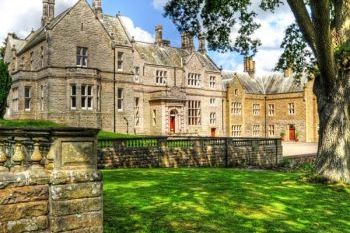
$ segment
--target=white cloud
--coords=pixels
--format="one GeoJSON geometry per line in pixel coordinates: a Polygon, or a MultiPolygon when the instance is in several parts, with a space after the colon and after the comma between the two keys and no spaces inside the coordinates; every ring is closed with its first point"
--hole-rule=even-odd
{"type": "Polygon", "coordinates": [[[158,10],[162,10],[163,8],[169,0],[153,0],[153,7],[158,10]]]}
{"type": "Polygon", "coordinates": [[[149,43],[154,42],[154,36],[150,33],[146,31],[139,27],[135,26],[133,21],[129,18],[125,16],[122,16],[121,19],[129,34],[129,35],[134,37],[136,41],[151,42],[149,43]]]}
{"type": "MultiPolygon", "coordinates": [[[[262,44],[257,53],[254,59],[256,62],[256,69],[258,74],[267,74],[272,72],[282,52],[280,48],[281,43],[284,37],[286,28],[294,22],[294,17],[287,4],[286,3],[276,10],[274,14],[270,12],[266,12],[260,9],[259,6],[261,0],[252,0],[252,8],[258,15],[256,20],[262,26],[255,32],[254,37],[261,40],[262,44]]],[[[238,55],[232,55],[232,59],[219,59],[217,63],[221,64],[226,69],[231,69],[238,72],[242,72],[243,68],[242,61],[238,63],[236,61],[243,59],[237,59],[238,55]],[[223,63],[219,63],[221,61],[223,63]]],[[[235,27],[231,35],[232,39],[236,38],[239,25],[235,25],[235,27]]],[[[215,57],[223,57],[222,55],[218,55],[215,57]]]]}
{"type": "MultiPolygon", "coordinates": [[[[3,42],[9,32],[15,32],[18,36],[22,38],[26,37],[31,30],[39,27],[40,25],[42,13],[42,0],[0,0],[0,9],[2,9],[0,16],[0,22],[2,22],[0,29],[0,41],[3,42]]],[[[60,0],[56,2],[56,8],[55,6],[56,15],[60,13],[66,9],[74,4],[78,0],[60,0]]]]}

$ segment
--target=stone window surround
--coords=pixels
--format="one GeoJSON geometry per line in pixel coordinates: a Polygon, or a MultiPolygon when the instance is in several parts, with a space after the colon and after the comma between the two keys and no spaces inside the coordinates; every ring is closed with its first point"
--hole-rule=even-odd
{"type": "Polygon", "coordinates": [[[24,110],[27,111],[31,111],[32,93],[32,87],[30,86],[25,86],[24,89],[24,110]]]}
{"type": "Polygon", "coordinates": [[[275,114],[275,104],[268,104],[268,115],[270,116],[274,116],[275,114]]]}
{"type": "Polygon", "coordinates": [[[156,126],[157,122],[157,113],[156,109],[153,109],[152,112],[152,126],[156,126]]]}
{"type": "Polygon", "coordinates": [[[201,125],[201,101],[199,100],[190,100],[187,102],[188,112],[188,125],[201,125]]]}
{"type": "Polygon", "coordinates": [[[167,83],[167,74],[168,74],[167,70],[159,69],[158,68],[155,72],[155,81],[156,85],[166,85],[167,83]]]}
{"type": "Polygon", "coordinates": [[[259,116],[260,114],[260,108],[261,108],[260,104],[258,104],[254,103],[253,106],[253,115],[255,116],[259,116]]]}
{"type": "Polygon", "coordinates": [[[12,88],[12,109],[14,112],[18,112],[19,110],[19,88],[20,87],[16,86],[12,88]]]}
{"type": "Polygon", "coordinates": [[[141,119],[140,114],[140,97],[135,97],[134,100],[135,100],[134,115],[135,127],[140,126],[140,117],[141,119]]]}
{"type": "MultiPolygon", "coordinates": [[[[95,109],[96,108],[93,106],[99,106],[100,108],[100,103],[95,104],[94,100],[95,101],[99,101],[101,100],[101,96],[95,98],[95,97],[98,93],[97,92],[97,87],[100,87],[98,84],[90,82],[82,82],[84,83],[76,82],[71,82],[73,83],[68,83],[68,85],[69,89],[67,89],[68,97],[66,97],[70,100],[68,102],[69,110],[74,111],[80,110],[85,111],[91,111],[95,109]],[[92,87],[91,92],[92,96],[92,100],[91,105],[92,103],[92,108],[90,109],[84,109],[83,110],[81,102],[82,96],[81,90],[82,92],[82,86],[90,86],[92,87]],[[72,95],[72,86],[75,86],[75,95],[72,95]],[[72,107],[72,98],[75,98],[75,107],[72,107]]],[[[100,89],[100,95],[101,95],[101,88],[100,89]]]]}
{"type": "Polygon", "coordinates": [[[82,84],[81,87],[81,109],[84,110],[92,110],[93,108],[93,85],[82,84]]]}
{"type": "Polygon", "coordinates": [[[45,91],[45,87],[46,86],[42,85],[40,87],[40,111],[44,111],[44,99],[45,95],[44,97],[45,91]]]}
{"type": "Polygon", "coordinates": [[[117,108],[118,112],[120,112],[124,111],[124,88],[118,88],[117,91],[117,108]]]}
{"type": "Polygon", "coordinates": [[[187,76],[187,86],[192,87],[201,87],[201,74],[197,73],[188,73],[187,76]]]}
{"type": "Polygon", "coordinates": [[[293,101],[292,103],[288,103],[288,115],[295,115],[295,105],[293,101]]]}
{"type": "Polygon", "coordinates": [[[235,116],[241,116],[242,114],[242,106],[241,102],[232,102],[231,105],[231,113],[235,116]]]}
{"type": "Polygon", "coordinates": [[[241,135],[242,129],[242,125],[232,125],[231,129],[232,131],[231,130],[231,135],[234,137],[240,137],[241,135]]]}
{"type": "Polygon", "coordinates": [[[268,135],[270,136],[274,136],[275,134],[275,125],[269,125],[268,128],[268,135]]]}
{"type": "Polygon", "coordinates": [[[78,45],[77,49],[76,66],[79,67],[88,67],[88,48],[86,47],[79,47],[78,45]]]}
{"type": "Polygon", "coordinates": [[[216,86],[216,76],[210,76],[209,81],[209,87],[211,88],[215,88],[216,86]]]}
{"type": "Polygon", "coordinates": [[[260,125],[254,124],[252,128],[253,128],[253,136],[260,136],[260,125]]]}
{"type": "Polygon", "coordinates": [[[118,51],[117,56],[117,71],[123,71],[124,57],[124,52],[118,51]]]}
{"type": "Polygon", "coordinates": [[[216,112],[211,112],[210,115],[210,123],[211,125],[215,125],[216,123],[216,112]]]}

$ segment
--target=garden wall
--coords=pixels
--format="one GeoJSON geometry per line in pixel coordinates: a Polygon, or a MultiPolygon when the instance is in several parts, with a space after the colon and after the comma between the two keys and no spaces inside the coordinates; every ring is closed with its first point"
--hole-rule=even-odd
{"type": "Polygon", "coordinates": [[[0,128],[0,232],[17,232],[103,232],[102,179],[101,173],[97,170],[96,141],[97,130],[81,129],[39,130],[7,129],[0,128]]]}
{"type": "Polygon", "coordinates": [[[164,167],[168,168],[175,167],[231,167],[244,166],[267,167],[277,166],[282,159],[282,147],[280,139],[246,138],[213,138],[199,137],[195,138],[191,137],[186,138],[164,137],[146,138],[103,140],[99,140],[98,161],[99,168],[133,168],[164,167]]]}

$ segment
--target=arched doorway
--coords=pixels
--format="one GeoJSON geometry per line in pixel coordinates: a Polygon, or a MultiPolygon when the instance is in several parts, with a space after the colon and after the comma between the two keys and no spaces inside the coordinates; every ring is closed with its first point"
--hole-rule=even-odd
{"type": "Polygon", "coordinates": [[[169,125],[170,133],[176,133],[176,122],[177,114],[178,114],[177,110],[171,110],[170,113],[169,125]]]}
{"type": "Polygon", "coordinates": [[[295,126],[294,125],[290,125],[289,128],[289,140],[291,141],[295,141],[296,140],[295,133],[295,126]]]}

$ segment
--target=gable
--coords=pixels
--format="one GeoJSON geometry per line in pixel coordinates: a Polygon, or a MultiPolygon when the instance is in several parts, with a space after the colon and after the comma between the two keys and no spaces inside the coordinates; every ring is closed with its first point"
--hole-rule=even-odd
{"type": "Polygon", "coordinates": [[[192,53],[187,60],[186,64],[186,68],[192,71],[202,71],[204,67],[205,68],[198,58],[195,54],[196,53],[192,53]]]}
{"type": "Polygon", "coordinates": [[[80,0],[54,27],[50,33],[50,49],[52,50],[51,57],[51,65],[58,66],[76,66],[76,55],[77,47],[83,47],[88,48],[88,55],[89,57],[88,66],[92,68],[99,67],[107,69],[113,66],[112,59],[111,39],[104,27],[94,13],[88,3],[84,0],[80,0]]]}

